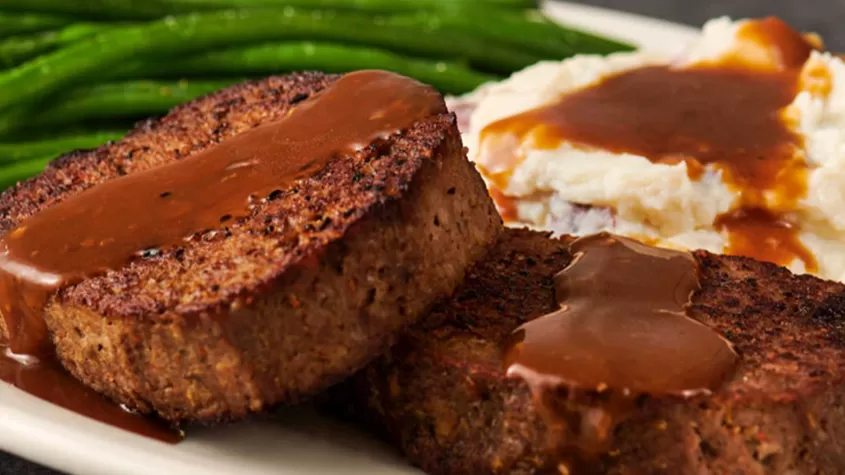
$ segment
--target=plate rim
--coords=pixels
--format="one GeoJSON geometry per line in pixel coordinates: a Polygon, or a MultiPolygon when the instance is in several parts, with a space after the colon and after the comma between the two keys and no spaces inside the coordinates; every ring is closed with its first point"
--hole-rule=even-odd
{"type": "Polygon", "coordinates": [[[628,12],[562,1],[543,0],[543,7],[544,11],[562,24],[608,36],[627,42],[641,49],[664,51],[673,51],[681,47],[699,32],[700,28],[657,18],[628,12]],[[597,28],[596,18],[601,18],[597,28]]]}

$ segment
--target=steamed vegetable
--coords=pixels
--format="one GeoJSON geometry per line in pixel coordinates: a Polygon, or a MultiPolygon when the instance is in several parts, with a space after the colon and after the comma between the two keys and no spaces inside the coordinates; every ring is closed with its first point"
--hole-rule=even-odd
{"type": "MultiPolygon", "coordinates": [[[[27,13],[8,13],[0,11],[0,38],[3,37],[21,34],[37,32],[53,29],[67,25],[74,21],[70,18],[47,15],[27,13]]],[[[0,0],[0,10],[2,9],[2,0],[0,0]]]]}
{"type": "Polygon", "coordinates": [[[272,43],[218,50],[193,55],[166,63],[151,61],[138,61],[120,69],[113,77],[122,78],[131,78],[143,76],[154,78],[195,77],[222,77],[236,75],[252,76],[275,74],[281,72],[304,70],[318,70],[330,73],[340,73],[363,69],[376,69],[389,70],[412,77],[436,87],[446,93],[461,93],[472,89],[486,82],[496,80],[496,76],[475,71],[459,63],[444,61],[435,61],[411,58],[380,49],[362,46],[349,46],[337,43],[306,42],[272,43]]]}
{"type": "Polygon", "coordinates": [[[479,11],[472,15],[445,12],[437,13],[423,13],[387,17],[383,20],[386,25],[420,29],[431,33],[472,35],[505,45],[523,50],[547,59],[562,59],[578,53],[585,54],[605,54],[627,49],[624,44],[558,26],[550,27],[555,31],[550,31],[548,25],[511,12],[487,11],[479,11]]]}
{"type": "Polygon", "coordinates": [[[67,45],[107,30],[119,28],[120,25],[79,23],[67,26],[59,30],[38,33],[27,35],[14,36],[4,39],[0,39],[0,68],[15,66],[46,52],[52,51],[62,46],[67,45]]]}
{"type": "Polygon", "coordinates": [[[84,0],[0,0],[0,188],[40,171],[50,158],[75,148],[89,148],[119,137],[128,125],[151,115],[161,115],[183,102],[244,79],[307,69],[339,74],[360,69],[388,69],[430,84],[447,94],[462,94],[542,60],[559,60],[577,54],[604,54],[631,49],[628,45],[553,23],[538,10],[539,0],[84,0]]]}
{"type": "Polygon", "coordinates": [[[48,155],[34,158],[30,158],[9,164],[0,168],[0,189],[4,189],[12,185],[33,175],[40,173],[44,168],[55,156],[53,153],[48,155]]]}
{"type": "Polygon", "coordinates": [[[542,58],[513,48],[499,46],[492,48],[488,42],[470,35],[432,33],[399,26],[377,25],[374,20],[355,15],[317,14],[305,11],[291,10],[281,18],[262,11],[230,11],[168,18],[145,25],[102,32],[0,74],[0,110],[18,102],[32,101],[68,85],[102,77],[131,57],[170,56],[206,50],[227,45],[276,40],[313,38],[379,46],[401,52],[426,57],[443,57],[462,60],[485,71],[502,72],[523,68],[542,58]]]}
{"type": "Polygon", "coordinates": [[[290,7],[318,9],[346,10],[373,13],[415,12],[422,10],[432,10],[437,11],[461,9],[487,9],[491,8],[508,9],[524,9],[537,7],[538,0],[148,0],[144,1],[130,0],[90,0],[78,1],[56,0],[0,0],[0,10],[40,12],[67,15],[82,19],[131,20],[154,20],[166,15],[181,14],[194,12],[254,8],[285,8],[290,7]]]}
{"type": "Polygon", "coordinates": [[[46,139],[30,142],[4,143],[0,145],[0,164],[6,164],[27,159],[39,158],[47,156],[54,156],[70,150],[94,148],[107,142],[121,138],[125,134],[121,131],[101,131],[83,135],[46,139]]]}
{"type": "Polygon", "coordinates": [[[23,107],[0,114],[0,136],[7,136],[18,127],[68,125],[90,120],[105,119],[117,119],[131,117],[141,117],[166,113],[171,108],[202,95],[207,94],[240,81],[240,79],[190,82],[186,81],[174,82],[135,81],[121,83],[110,83],[78,88],[52,104],[37,116],[26,119],[29,108],[23,107]]]}

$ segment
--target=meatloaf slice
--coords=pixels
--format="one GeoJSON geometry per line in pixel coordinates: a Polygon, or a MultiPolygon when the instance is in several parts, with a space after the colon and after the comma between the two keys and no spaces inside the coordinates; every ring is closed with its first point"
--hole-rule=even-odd
{"type": "MultiPolygon", "coordinates": [[[[353,373],[390,346],[396,333],[418,319],[434,302],[452,292],[471,265],[493,244],[502,224],[473,165],[467,161],[453,115],[445,112],[426,118],[378,146],[366,147],[352,157],[331,161],[319,174],[298,180],[253,203],[250,215],[200,235],[182,246],[143,256],[125,267],[60,290],[48,303],[44,316],[59,359],[76,378],[120,403],[144,413],[155,412],[168,420],[216,421],[239,417],[273,404],[298,401],[353,373]]],[[[43,173],[0,194],[0,232],[5,233],[32,214],[105,181],[184,158],[259,125],[285,117],[292,107],[333,83],[339,76],[304,73],[248,82],[184,104],[165,117],[140,124],[122,140],[93,150],[71,153],[53,161],[43,173]]]]}
{"type": "MultiPolygon", "coordinates": [[[[845,473],[845,385],[843,379],[845,348],[845,286],[808,276],[796,276],[777,266],[748,259],[695,252],[701,268],[702,289],[693,298],[692,316],[720,331],[734,344],[742,359],[736,378],[718,393],[693,399],[644,398],[631,418],[617,427],[613,449],[595,462],[595,473],[622,474],[796,474],[845,473]]],[[[566,240],[549,239],[547,235],[523,230],[507,230],[489,256],[474,268],[452,298],[438,305],[429,317],[411,329],[390,352],[331,392],[332,404],[382,430],[416,465],[433,474],[541,473],[540,467],[556,466],[547,450],[546,427],[536,412],[529,390],[522,381],[505,379],[501,348],[506,337],[522,323],[556,309],[552,277],[570,261],[566,240]]]]}

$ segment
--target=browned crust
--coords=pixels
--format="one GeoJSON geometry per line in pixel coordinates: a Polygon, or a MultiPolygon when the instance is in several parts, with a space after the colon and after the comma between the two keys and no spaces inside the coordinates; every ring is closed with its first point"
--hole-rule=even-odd
{"type": "MultiPolygon", "coordinates": [[[[250,215],[217,232],[205,234],[185,245],[63,290],[47,307],[46,319],[62,363],[83,382],[119,401],[144,412],[155,411],[167,419],[211,421],[238,417],[276,403],[296,401],[322,389],[359,368],[389,345],[395,332],[417,319],[432,302],[452,291],[468,266],[483,254],[502,226],[479,176],[466,159],[452,114],[424,119],[382,148],[370,147],[351,160],[336,160],[320,173],[282,189],[275,200],[257,200],[250,215]]],[[[7,230],[37,210],[105,180],[182,158],[259,124],[282,117],[294,105],[337,78],[311,72],[246,83],[180,106],[163,119],[142,123],[121,142],[59,158],[43,174],[0,195],[0,229],[7,230]]]]}
{"type": "MultiPolygon", "coordinates": [[[[694,400],[646,399],[632,418],[619,427],[614,449],[595,465],[596,473],[630,474],[637,473],[842,473],[845,468],[843,389],[845,286],[807,276],[795,276],[776,266],[747,259],[696,252],[702,270],[703,288],[695,297],[691,315],[723,332],[736,346],[743,358],[739,374],[724,390],[713,396],[694,400]]],[[[532,231],[508,230],[492,252],[472,270],[450,300],[438,305],[431,315],[404,336],[391,351],[331,393],[333,404],[379,428],[404,451],[412,462],[433,474],[538,473],[552,461],[545,450],[546,428],[536,414],[526,386],[503,376],[501,353],[504,337],[523,321],[543,314],[555,308],[551,278],[570,261],[565,242],[532,231]]]]}

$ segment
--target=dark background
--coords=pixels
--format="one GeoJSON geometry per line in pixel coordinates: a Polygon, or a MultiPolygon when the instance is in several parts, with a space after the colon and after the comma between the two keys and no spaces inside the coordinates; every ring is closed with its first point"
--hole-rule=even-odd
{"type": "MultiPolygon", "coordinates": [[[[767,16],[772,15],[779,16],[800,30],[818,32],[825,40],[826,45],[830,50],[845,51],[845,1],[840,0],[731,0],[581,0],[580,3],[632,12],[698,26],[713,17],[728,15],[734,18],[767,16]]],[[[0,452],[0,475],[56,475],[52,471],[0,452]]]]}
{"type": "Polygon", "coordinates": [[[747,17],[756,17],[774,15],[783,19],[801,31],[818,33],[824,38],[827,49],[845,52],[845,1],[840,0],[662,0],[572,0],[578,3],[630,12],[669,20],[699,27],[710,18],[727,15],[735,19],[747,17]]]}

